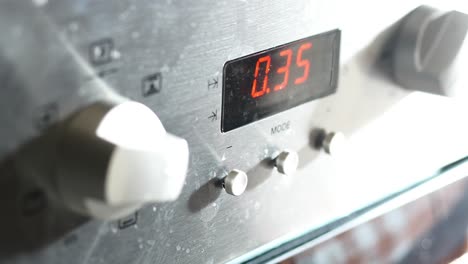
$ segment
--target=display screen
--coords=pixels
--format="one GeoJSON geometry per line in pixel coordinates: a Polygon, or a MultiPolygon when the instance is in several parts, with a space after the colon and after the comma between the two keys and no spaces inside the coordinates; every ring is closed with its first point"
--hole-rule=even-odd
{"type": "Polygon", "coordinates": [[[222,132],[226,132],[307,102],[336,92],[339,63],[340,31],[334,30],[286,44],[227,62],[224,67],[223,82],[223,99],[221,128],[222,132]]]}

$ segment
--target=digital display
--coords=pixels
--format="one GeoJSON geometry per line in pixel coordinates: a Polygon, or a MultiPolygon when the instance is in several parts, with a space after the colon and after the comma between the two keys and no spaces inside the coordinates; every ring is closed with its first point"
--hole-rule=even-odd
{"type": "Polygon", "coordinates": [[[339,65],[340,31],[335,30],[299,40],[270,49],[229,61],[224,65],[223,82],[223,93],[221,131],[226,132],[318,98],[332,94],[336,91],[339,65]]]}

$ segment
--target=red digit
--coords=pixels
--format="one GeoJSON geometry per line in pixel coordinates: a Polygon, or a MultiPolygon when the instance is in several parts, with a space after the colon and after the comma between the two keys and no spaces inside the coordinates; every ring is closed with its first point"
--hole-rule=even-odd
{"type": "Polygon", "coordinates": [[[297,66],[302,67],[304,67],[304,75],[296,79],[294,83],[297,85],[297,84],[301,84],[305,82],[308,78],[310,66],[310,64],[309,60],[305,59],[302,59],[302,55],[303,51],[312,48],[312,43],[308,42],[301,45],[298,51],[296,62],[297,66]]]}
{"type": "Polygon", "coordinates": [[[282,67],[278,68],[277,73],[284,73],[284,77],[283,82],[275,86],[274,90],[280,90],[284,88],[288,84],[289,74],[289,68],[291,63],[292,51],[291,49],[287,49],[280,52],[280,56],[287,56],[286,65],[282,67]]]}
{"type": "Polygon", "coordinates": [[[268,74],[270,69],[271,57],[268,55],[258,59],[256,65],[254,76],[255,79],[254,79],[251,92],[251,96],[254,98],[261,96],[266,92],[268,93],[270,89],[267,87],[268,83],[268,74]],[[263,81],[263,83],[262,90],[258,91],[257,90],[257,79],[259,72],[260,66],[262,63],[266,63],[265,74],[263,81]]]}

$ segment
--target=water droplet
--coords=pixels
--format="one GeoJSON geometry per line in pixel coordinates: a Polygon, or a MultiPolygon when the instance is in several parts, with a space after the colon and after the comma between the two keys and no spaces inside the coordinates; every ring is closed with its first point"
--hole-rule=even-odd
{"type": "Polygon", "coordinates": [[[156,212],[157,209],[154,205],[152,208],[153,212],[156,212]]]}
{"type": "Polygon", "coordinates": [[[15,38],[18,38],[22,36],[24,32],[23,28],[20,26],[15,26],[13,27],[12,28],[12,33],[15,38]]]}
{"type": "Polygon", "coordinates": [[[33,3],[37,5],[37,6],[41,6],[47,4],[48,0],[33,0],[33,3]]]}
{"type": "Polygon", "coordinates": [[[115,60],[120,59],[121,55],[121,54],[120,52],[116,50],[112,50],[111,55],[112,59],[115,60]]]}
{"type": "Polygon", "coordinates": [[[68,27],[69,31],[74,32],[78,31],[79,27],[79,25],[75,22],[73,22],[69,24],[68,27]]]}
{"type": "Polygon", "coordinates": [[[169,72],[170,71],[170,67],[166,64],[164,66],[163,64],[163,68],[162,66],[160,70],[162,72],[169,72]]]}
{"type": "Polygon", "coordinates": [[[185,253],[186,251],[186,253],[190,253],[190,249],[186,249],[185,253]]]}
{"type": "Polygon", "coordinates": [[[140,37],[140,33],[136,31],[135,31],[131,33],[131,37],[134,39],[138,39],[140,37]]]}
{"type": "Polygon", "coordinates": [[[127,19],[127,15],[124,11],[124,13],[122,13],[118,16],[119,20],[123,21],[127,19]]]}
{"type": "Polygon", "coordinates": [[[254,208],[257,210],[260,208],[261,204],[257,201],[258,202],[255,202],[254,208]]]}
{"type": "Polygon", "coordinates": [[[176,247],[177,252],[178,251],[182,250],[181,249],[181,248],[178,244],[176,247]]]}

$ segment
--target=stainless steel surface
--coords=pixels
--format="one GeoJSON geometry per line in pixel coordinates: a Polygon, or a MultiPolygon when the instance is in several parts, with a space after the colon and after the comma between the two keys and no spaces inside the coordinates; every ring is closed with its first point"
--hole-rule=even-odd
{"type": "MultiPolygon", "coordinates": [[[[242,262],[303,233],[315,229],[425,178],[442,166],[467,154],[468,145],[464,106],[444,98],[401,89],[386,72],[384,50],[398,20],[421,3],[417,1],[392,2],[370,1],[203,1],[84,1],[62,0],[36,1],[46,24],[52,27],[56,35],[40,36],[35,28],[45,25],[27,23],[35,20],[20,6],[27,1],[12,0],[0,2],[0,45],[2,88],[0,92],[0,156],[6,163],[1,169],[2,182],[19,185],[1,192],[4,201],[13,201],[14,206],[3,206],[6,217],[1,226],[1,263],[209,263],[242,262]],[[51,203],[37,214],[21,214],[16,206],[30,190],[29,181],[18,180],[33,174],[15,158],[23,147],[42,133],[44,127],[97,100],[106,100],[116,94],[144,103],[156,113],[168,131],[187,140],[191,151],[189,173],[180,198],[176,202],[152,204],[119,221],[108,222],[70,219],[68,212],[51,203]],[[220,133],[220,120],[223,64],[228,60],[336,28],[342,29],[340,83],[336,94],[286,111],[227,133],[220,133]],[[311,136],[317,128],[333,131],[341,131],[349,137],[347,154],[333,159],[311,146],[311,136]],[[249,176],[249,183],[243,196],[234,197],[224,192],[218,182],[232,169],[244,170],[249,176]],[[299,153],[300,163],[294,177],[285,177],[277,172],[269,162],[282,149],[290,149],[299,153]],[[72,51],[77,66],[59,56],[63,53],[54,46],[47,46],[50,38],[57,38],[72,51]],[[89,58],[96,44],[103,48],[102,57],[89,58]],[[286,124],[289,129],[272,134],[272,128],[286,124]],[[23,68],[15,68],[15,61],[28,61],[23,68]],[[55,86],[46,85],[50,79],[58,80],[55,86]],[[69,76],[78,68],[80,75],[69,76]],[[19,241],[33,241],[25,246],[19,241]]],[[[442,8],[456,8],[463,4],[458,1],[424,1],[442,8]]]]}
{"type": "Polygon", "coordinates": [[[275,165],[279,172],[283,174],[289,175],[293,175],[296,171],[299,163],[299,159],[298,155],[295,151],[285,150],[284,149],[275,159],[275,165]]]}
{"type": "Polygon", "coordinates": [[[227,176],[223,179],[223,186],[228,194],[235,196],[238,196],[244,193],[248,183],[248,177],[246,173],[242,171],[234,169],[234,170],[230,171],[227,176]]]}

